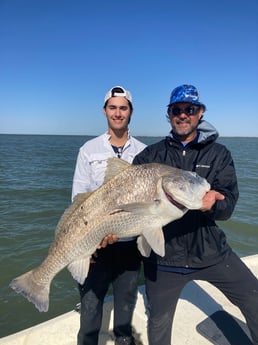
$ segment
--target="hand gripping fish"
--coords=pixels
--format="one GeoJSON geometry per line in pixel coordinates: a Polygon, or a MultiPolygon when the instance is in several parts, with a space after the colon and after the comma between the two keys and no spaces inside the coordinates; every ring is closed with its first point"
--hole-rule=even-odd
{"type": "Polygon", "coordinates": [[[190,209],[200,209],[202,205],[202,198],[210,188],[209,183],[195,173],[174,168],[167,165],[152,163],[140,165],[132,165],[120,159],[112,158],[108,160],[105,180],[102,186],[93,192],[78,194],[69,208],[67,208],[58,222],[54,241],[50,247],[48,255],[40,266],[12,280],[10,287],[33,303],[39,311],[47,311],[49,307],[49,294],[51,282],[58,272],[67,267],[76,281],[83,284],[87,275],[91,256],[107,234],[114,234],[119,238],[137,236],[138,247],[143,256],[149,256],[151,249],[160,256],[164,256],[164,240],[162,227],[170,222],[180,218],[190,209]]]}

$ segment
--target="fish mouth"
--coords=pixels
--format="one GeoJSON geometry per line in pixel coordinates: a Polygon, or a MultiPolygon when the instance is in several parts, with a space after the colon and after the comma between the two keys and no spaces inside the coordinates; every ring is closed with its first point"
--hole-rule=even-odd
{"type": "Polygon", "coordinates": [[[187,208],[182,204],[181,204],[175,200],[173,198],[171,195],[165,192],[165,194],[170,203],[171,203],[178,208],[183,211],[187,208]]]}

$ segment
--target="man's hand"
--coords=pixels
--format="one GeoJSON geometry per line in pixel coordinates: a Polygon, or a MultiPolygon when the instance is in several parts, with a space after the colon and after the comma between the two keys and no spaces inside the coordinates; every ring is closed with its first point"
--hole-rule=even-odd
{"type": "MultiPolygon", "coordinates": [[[[112,234],[109,234],[105,236],[98,247],[96,248],[98,249],[105,248],[107,245],[112,244],[118,241],[118,237],[117,236],[112,234]]],[[[98,251],[96,250],[92,255],[90,261],[90,263],[95,263],[98,256],[98,251]]]]}
{"type": "Polygon", "coordinates": [[[204,212],[210,210],[217,200],[223,200],[225,199],[224,195],[214,190],[211,190],[207,192],[203,198],[202,203],[202,207],[199,209],[204,212]]]}
{"type": "Polygon", "coordinates": [[[112,244],[118,241],[118,237],[117,236],[112,234],[109,234],[105,236],[101,242],[97,249],[105,248],[107,245],[112,244]]]}

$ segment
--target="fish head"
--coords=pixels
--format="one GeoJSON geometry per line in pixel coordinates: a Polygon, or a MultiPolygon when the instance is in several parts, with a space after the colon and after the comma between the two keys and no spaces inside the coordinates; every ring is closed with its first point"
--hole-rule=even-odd
{"type": "Polygon", "coordinates": [[[202,200],[204,196],[210,189],[210,185],[205,178],[200,177],[197,173],[183,170],[179,169],[174,169],[171,173],[162,177],[162,181],[161,183],[162,189],[170,203],[182,210],[187,209],[200,209],[202,206],[202,200]]]}

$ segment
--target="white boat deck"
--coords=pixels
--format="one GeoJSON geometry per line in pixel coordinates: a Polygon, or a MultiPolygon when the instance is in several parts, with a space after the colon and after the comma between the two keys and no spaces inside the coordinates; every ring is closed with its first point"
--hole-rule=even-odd
{"type": "MultiPolygon", "coordinates": [[[[237,325],[243,326],[244,319],[240,311],[226,299],[222,293],[210,284],[205,282],[194,281],[186,286],[182,294],[177,307],[173,328],[172,345],[204,345],[213,344],[224,345],[229,344],[238,345],[241,340],[231,343],[229,338],[221,335],[215,324],[209,316],[213,316],[215,312],[224,311],[219,316],[220,320],[229,313],[238,321],[237,325]],[[201,334],[196,330],[197,325],[204,325],[204,331],[207,327],[215,330],[210,340],[201,334]],[[210,328],[208,322],[210,322],[210,328]]],[[[76,345],[77,341],[77,334],[79,327],[79,313],[74,310],[53,319],[12,335],[0,339],[0,345],[76,345]]],[[[144,286],[139,287],[137,305],[134,313],[133,324],[135,331],[135,335],[139,345],[148,345],[146,332],[147,320],[145,309],[144,286]]],[[[105,304],[103,323],[100,338],[99,345],[114,345],[112,333],[112,297],[105,304]]],[[[258,254],[243,258],[243,260],[258,278],[258,254]]],[[[250,343],[247,338],[241,345],[249,345],[250,343]]],[[[236,334],[236,330],[231,329],[228,334],[236,334]]]]}

